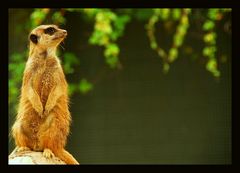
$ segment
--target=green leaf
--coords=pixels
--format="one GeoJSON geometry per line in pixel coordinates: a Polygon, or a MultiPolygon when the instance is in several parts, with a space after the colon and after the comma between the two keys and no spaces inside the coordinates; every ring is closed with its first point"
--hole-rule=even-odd
{"type": "Polygon", "coordinates": [[[151,42],[151,47],[152,49],[156,49],[157,47],[157,43],[154,41],[151,42]]]}
{"type": "Polygon", "coordinates": [[[116,15],[116,14],[110,11],[108,11],[104,10],[103,12],[103,10],[99,12],[96,14],[96,21],[101,22],[102,21],[106,21],[115,20],[117,16],[116,15]]]}
{"type": "Polygon", "coordinates": [[[215,20],[217,19],[217,16],[219,9],[213,8],[211,9],[209,9],[208,12],[208,16],[210,19],[215,20]]]}
{"type": "Polygon", "coordinates": [[[182,36],[186,34],[187,29],[187,25],[182,24],[178,26],[177,31],[179,33],[176,33],[182,36]]]}
{"type": "Polygon", "coordinates": [[[174,37],[174,45],[177,47],[181,46],[183,42],[183,37],[181,35],[177,34],[175,34],[174,37]]]}
{"type": "Polygon", "coordinates": [[[212,20],[207,20],[203,25],[203,30],[208,31],[206,30],[210,30],[214,28],[215,24],[212,20]]]}
{"type": "Polygon", "coordinates": [[[203,51],[203,55],[209,57],[214,57],[215,55],[215,53],[217,49],[215,46],[208,46],[204,48],[203,51]]]}
{"type": "Polygon", "coordinates": [[[70,74],[74,73],[74,69],[73,67],[74,65],[78,65],[80,64],[79,60],[73,53],[67,52],[64,54],[64,62],[63,67],[64,71],[66,74],[70,74]]]}
{"type": "Polygon", "coordinates": [[[155,24],[159,19],[159,17],[155,15],[154,15],[149,19],[149,23],[151,26],[155,24]]]}
{"type": "Polygon", "coordinates": [[[212,73],[215,77],[219,77],[220,76],[220,72],[217,68],[217,64],[216,59],[213,58],[209,60],[206,65],[206,69],[212,73]]]}
{"type": "Polygon", "coordinates": [[[98,30],[94,30],[94,31],[90,38],[89,39],[89,43],[94,45],[98,45],[101,46],[107,43],[108,41],[108,36],[104,33],[103,32],[98,30]]]}
{"type": "Polygon", "coordinates": [[[224,12],[231,12],[233,10],[230,8],[221,8],[220,10],[224,12]]]}
{"type": "Polygon", "coordinates": [[[110,36],[112,40],[116,40],[118,37],[122,36],[123,32],[125,28],[126,23],[130,21],[130,17],[127,15],[120,15],[122,16],[118,16],[114,22],[113,24],[113,28],[112,32],[110,36]]]}
{"type": "Polygon", "coordinates": [[[73,12],[75,11],[75,8],[65,8],[66,11],[73,12]]]}
{"type": "Polygon", "coordinates": [[[219,70],[216,70],[212,72],[215,77],[220,77],[221,73],[219,70]]]}
{"type": "Polygon", "coordinates": [[[174,20],[179,20],[181,16],[181,9],[173,9],[172,12],[172,16],[174,20]]]}
{"type": "Polygon", "coordinates": [[[56,23],[58,23],[65,24],[66,20],[60,12],[55,12],[52,17],[53,21],[56,23]]]}
{"type": "Polygon", "coordinates": [[[178,49],[176,48],[171,48],[169,52],[169,61],[172,62],[177,58],[178,54],[178,49]]]}
{"type": "Polygon", "coordinates": [[[217,65],[216,61],[213,59],[211,59],[207,62],[206,66],[207,70],[212,71],[216,69],[217,65]]]}
{"type": "Polygon", "coordinates": [[[104,33],[104,34],[108,34],[112,33],[112,27],[109,21],[100,21],[96,23],[95,26],[95,30],[97,30],[104,33]]]}
{"type": "Polygon", "coordinates": [[[142,21],[148,20],[152,15],[153,14],[153,10],[152,9],[148,9],[146,8],[144,9],[136,9],[133,14],[136,19],[142,21]]]}
{"type": "Polygon", "coordinates": [[[35,27],[43,22],[46,17],[47,13],[44,9],[35,9],[32,13],[30,17],[31,21],[32,28],[33,27],[35,27]]]}
{"type": "Polygon", "coordinates": [[[160,8],[154,8],[153,10],[154,14],[159,15],[162,13],[162,9],[160,8]]]}
{"type": "Polygon", "coordinates": [[[210,56],[211,52],[209,47],[205,47],[203,50],[203,52],[202,52],[204,56],[210,56]]]}
{"type": "Polygon", "coordinates": [[[69,84],[68,85],[68,93],[70,96],[74,94],[77,90],[78,87],[77,84],[73,84],[71,83],[69,84]]]}
{"type": "Polygon", "coordinates": [[[84,94],[88,93],[89,91],[93,89],[93,84],[86,80],[87,79],[83,79],[80,81],[79,88],[80,92],[84,94]]]}
{"type": "Polygon", "coordinates": [[[71,64],[64,64],[63,69],[64,67],[64,71],[66,74],[70,74],[74,73],[74,69],[69,65],[71,64]]]}
{"type": "Polygon", "coordinates": [[[116,68],[118,63],[118,61],[119,61],[117,56],[110,56],[106,57],[106,62],[110,67],[111,68],[116,68]]]}
{"type": "Polygon", "coordinates": [[[112,43],[108,45],[107,46],[104,52],[105,57],[112,56],[117,56],[118,55],[120,50],[117,44],[112,43]]]}
{"type": "Polygon", "coordinates": [[[168,19],[170,13],[170,9],[166,8],[165,8],[161,10],[163,11],[162,12],[160,17],[164,20],[168,19]]]}
{"type": "Polygon", "coordinates": [[[189,25],[189,21],[187,16],[183,16],[181,19],[181,24],[187,26],[189,25]]]}
{"type": "Polygon", "coordinates": [[[184,8],[185,12],[189,14],[193,11],[192,10],[191,8],[184,8]]]}
{"type": "Polygon", "coordinates": [[[204,41],[211,44],[215,44],[216,40],[215,42],[217,36],[215,32],[211,32],[204,35],[204,41]]]}
{"type": "Polygon", "coordinates": [[[81,10],[90,18],[96,17],[96,14],[100,12],[101,10],[102,9],[94,8],[85,8],[81,10]]]}

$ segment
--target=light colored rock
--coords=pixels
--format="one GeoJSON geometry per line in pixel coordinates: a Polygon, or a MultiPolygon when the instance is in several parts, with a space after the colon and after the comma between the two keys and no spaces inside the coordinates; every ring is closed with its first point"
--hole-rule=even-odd
{"type": "Polygon", "coordinates": [[[57,165],[62,164],[60,165],[65,164],[64,162],[57,157],[55,157],[55,156],[49,159],[48,159],[44,157],[42,152],[29,151],[25,151],[19,152],[14,151],[9,155],[9,159],[8,164],[11,165],[31,165],[48,164],[49,164],[57,165]]]}

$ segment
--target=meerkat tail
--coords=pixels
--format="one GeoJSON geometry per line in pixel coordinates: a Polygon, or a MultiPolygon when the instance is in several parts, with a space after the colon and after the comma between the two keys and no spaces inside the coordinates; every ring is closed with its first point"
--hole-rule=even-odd
{"type": "Polygon", "coordinates": [[[63,150],[56,152],[58,153],[54,154],[67,164],[74,165],[79,165],[78,161],[67,151],[64,149],[63,150]]]}

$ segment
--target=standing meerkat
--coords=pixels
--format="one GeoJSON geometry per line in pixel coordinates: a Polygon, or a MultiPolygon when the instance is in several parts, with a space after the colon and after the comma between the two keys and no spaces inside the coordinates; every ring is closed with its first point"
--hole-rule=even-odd
{"type": "Polygon", "coordinates": [[[65,162],[67,164],[79,164],[70,153],[67,152],[64,148],[66,144],[68,134],[71,121],[71,116],[68,107],[68,102],[69,100],[67,92],[67,84],[60,61],[56,55],[56,50],[58,46],[64,39],[67,35],[67,31],[59,28],[55,25],[41,25],[34,29],[33,29],[29,36],[30,46],[29,56],[26,65],[23,78],[20,101],[16,120],[12,128],[12,133],[17,147],[17,151],[29,150],[38,151],[43,151],[43,157],[50,158],[55,155],[65,162]]]}

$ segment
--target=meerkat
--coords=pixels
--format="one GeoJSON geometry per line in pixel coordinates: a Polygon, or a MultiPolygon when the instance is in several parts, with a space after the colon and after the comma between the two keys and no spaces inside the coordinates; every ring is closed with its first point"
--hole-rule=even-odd
{"type": "Polygon", "coordinates": [[[29,36],[30,46],[29,56],[26,65],[24,72],[21,90],[20,100],[16,120],[12,128],[12,134],[16,144],[16,150],[19,151],[29,150],[38,151],[43,151],[43,157],[50,158],[56,155],[67,164],[79,164],[77,160],[68,152],[64,149],[69,131],[71,121],[71,117],[68,106],[69,99],[67,92],[67,84],[63,70],[61,66],[59,58],[56,55],[56,51],[59,44],[64,40],[67,35],[67,31],[59,28],[55,25],[41,25],[32,30],[29,36]]]}

